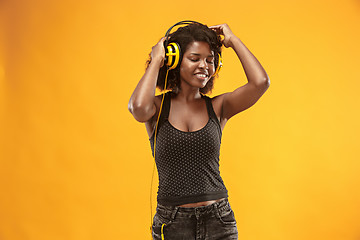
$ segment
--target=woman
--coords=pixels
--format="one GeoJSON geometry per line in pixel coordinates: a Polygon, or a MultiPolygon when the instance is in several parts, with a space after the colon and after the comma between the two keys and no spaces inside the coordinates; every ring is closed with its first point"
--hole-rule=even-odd
{"type": "Polygon", "coordinates": [[[232,32],[227,24],[216,25],[210,27],[197,23],[192,23],[179,29],[170,35],[168,41],[178,43],[181,50],[180,64],[173,70],[166,74],[164,41],[167,39],[163,38],[152,48],[151,56],[145,73],[139,82],[130,99],[128,108],[138,122],[144,122],[149,136],[152,149],[154,155],[154,139],[156,134],[155,159],[159,175],[158,203],[152,227],[152,235],[154,239],[238,239],[238,234],[235,217],[228,200],[228,193],[219,171],[219,157],[221,134],[227,121],[233,116],[255,104],[268,88],[270,81],[268,75],[258,61],[239,39],[232,32]],[[211,98],[205,95],[212,90],[215,71],[220,63],[218,60],[222,45],[235,51],[245,71],[248,83],[232,91],[211,98]],[[167,89],[171,90],[164,95],[163,107],[161,108],[163,95],[155,96],[156,87],[164,90],[166,76],[168,80],[167,89]]]}

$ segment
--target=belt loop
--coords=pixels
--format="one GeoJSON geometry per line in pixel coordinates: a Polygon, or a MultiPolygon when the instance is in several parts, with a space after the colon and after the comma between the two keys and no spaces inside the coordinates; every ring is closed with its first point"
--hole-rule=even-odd
{"type": "Polygon", "coordinates": [[[213,210],[216,216],[219,218],[220,216],[218,208],[218,204],[216,203],[214,204],[213,205],[213,210]]]}
{"type": "Polygon", "coordinates": [[[172,211],[171,215],[171,219],[174,220],[177,212],[179,208],[177,205],[172,211]]]}
{"type": "Polygon", "coordinates": [[[220,201],[215,203],[214,206],[215,207],[218,209],[223,201],[223,200],[220,201]]]}

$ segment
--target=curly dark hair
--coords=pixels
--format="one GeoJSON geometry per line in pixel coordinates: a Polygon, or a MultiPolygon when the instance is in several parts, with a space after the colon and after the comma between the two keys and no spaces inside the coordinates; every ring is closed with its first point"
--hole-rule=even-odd
{"type": "MultiPolygon", "coordinates": [[[[170,34],[168,42],[177,42],[180,46],[181,52],[178,66],[176,68],[169,71],[168,76],[166,90],[173,90],[177,92],[180,88],[180,67],[182,59],[184,53],[187,49],[190,43],[196,41],[200,41],[207,42],[214,53],[215,57],[215,69],[217,68],[219,55],[217,54],[221,54],[221,49],[222,45],[220,36],[218,35],[212,30],[205,25],[198,23],[192,23],[183,27],[179,27],[176,31],[170,34]]],[[[160,90],[164,90],[165,80],[167,68],[164,64],[159,71],[157,82],[157,86],[160,90]]],[[[204,94],[209,93],[213,89],[214,83],[214,78],[217,76],[212,76],[204,87],[200,88],[200,92],[204,94]]],[[[151,62],[151,52],[149,58],[146,63],[146,70],[151,62]]]]}

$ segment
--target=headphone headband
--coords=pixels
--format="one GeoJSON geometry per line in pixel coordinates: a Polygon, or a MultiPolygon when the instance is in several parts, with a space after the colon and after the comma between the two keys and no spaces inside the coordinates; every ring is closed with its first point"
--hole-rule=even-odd
{"type": "MultiPolygon", "coordinates": [[[[194,21],[190,20],[185,20],[176,23],[168,29],[165,35],[164,48],[165,46],[165,63],[169,70],[175,69],[179,63],[181,59],[181,52],[180,45],[177,43],[167,43],[169,42],[169,38],[170,32],[175,26],[187,24],[198,24],[204,26],[206,26],[205,25],[199,22],[194,21]]],[[[223,64],[222,65],[222,60],[221,53],[218,53],[218,59],[217,66],[213,75],[213,76],[217,75],[221,68],[223,64]]]]}
{"type": "Polygon", "coordinates": [[[165,40],[166,46],[168,41],[168,37],[170,33],[170,32],[172,29],[173,28],[176,26],[181,25],[194,23],[202,25],[204,25],[200,23],[195,21],[189,20],[183,20],[185,21],[181,21],[175,24],[168,29],[165,35],[165,40]]]}

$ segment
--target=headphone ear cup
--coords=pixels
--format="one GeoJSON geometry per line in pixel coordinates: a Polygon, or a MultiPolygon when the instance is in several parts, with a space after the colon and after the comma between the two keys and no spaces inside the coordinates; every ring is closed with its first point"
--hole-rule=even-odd
{"type": "Polygon", "coordinates": [[[223,65],[222,58],[221,54],[219,52],[218,54],[218,60],[217,67],[214,74],[212,75],[215,76],[219,73],[219,72],[223,65]]]}
{"type": "Polygon", "coordinates": [[[181,51],[180,46],[179,44],[175,42],[170,42],[165,48],[165,63],[167,67],[171,70],[171,69],[175,69],[178,65],[180,60],[181,51]]]}

